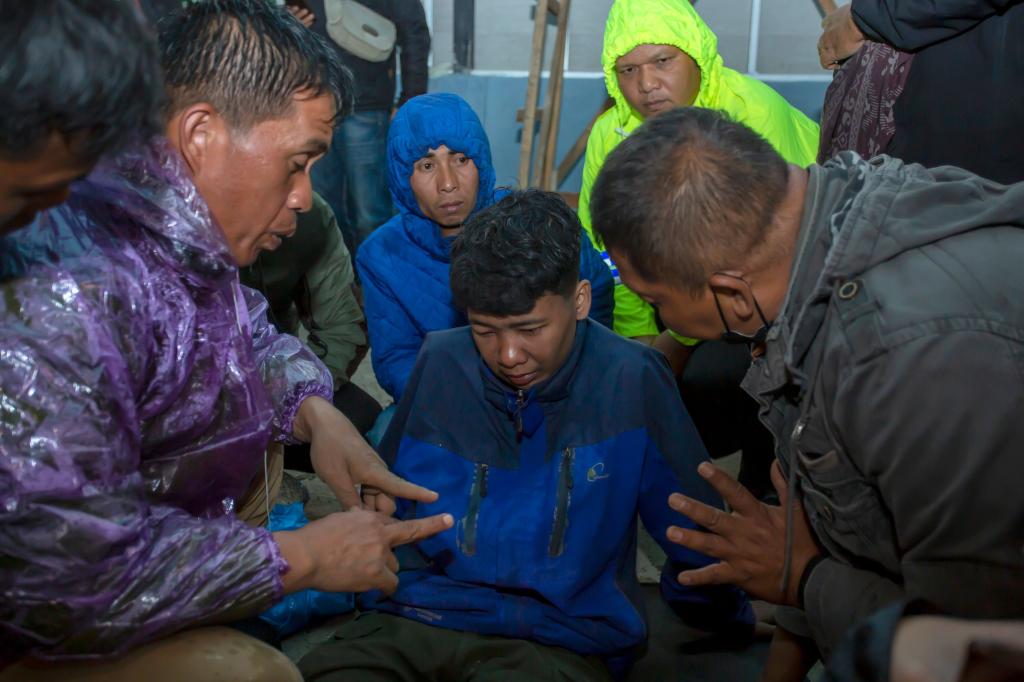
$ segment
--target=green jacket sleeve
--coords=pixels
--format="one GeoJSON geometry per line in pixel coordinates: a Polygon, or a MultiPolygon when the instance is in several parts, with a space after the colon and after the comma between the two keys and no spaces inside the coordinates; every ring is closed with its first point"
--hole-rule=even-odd
{"type": "Polygon", "coordinates": [[[335,388],[348,382],[349,365],[367,348],[363,314],[352,288],[353,280],[353,270],[349,253],[343,241],[334,214],[328,210],[323,212],[329,221],[326,227],[327,245],[323,254],[307,275],[308,303],[299,306],[303,324],[309,333],[308,344],[329,369],[334,380],[335,388]]]}
{"type": "Polygon", "coordinates": [[[614,148],[618,135],[614,128],[614,108],[601,116],[595,124],[588,139],[578,211],[581,222],[601,256],[611,270],[615,282],[614,299],[613,330],[624,337],[653,336],[659,333],[657,327],[653,308],[622,284],[615,267],[603,245],[594,233],[589,207],[593,185],[608,153],[614,148]]]}
{"type": "MultiPolygon", "coordinates": [[[[622,283],[613,262],[593,230],[589,206],[593,185],[607,155],[621,137],[614,129],[614,108],[598,118],[588,139],[578,211],[580,219],[588,235],[612,273],[615,282],[614,297],[613,330],[624,337],[655,336],[659,334],[654,309],[622,283]]],[[[689,345],[696,344],[695,340],[674,336],[682,343],[689,345]]]]}

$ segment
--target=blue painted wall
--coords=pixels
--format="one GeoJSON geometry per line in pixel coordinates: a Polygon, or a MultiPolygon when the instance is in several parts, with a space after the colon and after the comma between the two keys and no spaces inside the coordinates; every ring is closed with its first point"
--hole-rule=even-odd
{"type": "MultiPolygon", "coordinates": [[[[489,136],[499,185],[515,186],[518,174],[521,125],[515,121],[515,112],[524,105],[527,78],[458,74],[449,74],[431,79],[430,90],[434,92],[453,92],[465,98],[480,117],[489,136]]],[[[605,100],[606,94],[603,80],[599,78],[568,78],[564,80],[563,103],[558,142],[557,159],[562,158],[605,100]]],[[[818,121],[827,83],[813,81],[768,83],[795,106],[818,121]]],[[[582,169],[582,160],[563,184],[561,191],[579,192],[582,169]]]]}

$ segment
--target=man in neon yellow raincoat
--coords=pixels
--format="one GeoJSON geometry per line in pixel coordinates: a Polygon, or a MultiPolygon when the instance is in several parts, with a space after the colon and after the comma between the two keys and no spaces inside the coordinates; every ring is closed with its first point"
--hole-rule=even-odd
{"type": "MultiPolygon", "coordinates": [[[[607,89],[616,105],[597,120],[588,140],[579,207],[580,219],[593,241],[589,207],[591,189],[608,153],[647,119],[674,106],[696,106],[721,110],[766,138],[788,162],[805,167],[815,162],[819,136],[818,126],[764,83],[725,67],[717,49],[717,38],[686,0],[616,0],[610,11],[605,30],[602,63],[607,89]]],[[[614,330],[627,337],[653,339],[658,333],[653,308],[620,283],[616,276],[614,330]]],[[[603,256],[615,274],[614,266],[605,252],[603,256]]]]}

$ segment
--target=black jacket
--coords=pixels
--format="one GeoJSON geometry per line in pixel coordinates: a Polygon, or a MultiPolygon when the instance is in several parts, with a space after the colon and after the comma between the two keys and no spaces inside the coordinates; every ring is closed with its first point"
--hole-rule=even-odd
{"type": "Polygon", "coordinates": [[[904,90],[894,106],[896,130],[886,154],[928,166],[955,165],[1002,183],[1024,181],[1024,0],[891,0],[852,0],[852,12],[855,23],[868,38],[916,54],[904,90]]]}
{"type": "Polygon", "coordinates": [[[896,600],[922,600],[955,617],[1024,618],[1024,497],[1020,493],[1024,464],[1020,451],[1024,436],[1024,285],[1019,269],[1024,246],[1024,183],[1005,187],[951,167],[930,170],[881,155],[866,163],[851,152],[843,152],[822,166],[811,166],[802,225],[786,301],[770,331],[764,356],[756,359],[743,385],[761,404],[762,419],[776,438],[779,461],[798,488],[811,525],[828,557],[809,572],[801,595],[811,631],[826,659],[851,626],[896,600]]]}
{"type": "MultiPolygon", "coordinates": [[[[431,40],[421,0],[359,0],[360,3],[394,22],[397,29],[396,50],[400,50],[402,82],[402,88],[397,106],[415,96],[427,92],[428,72],[427,64],[431,40]]],[[[311,29],[324,37],[335,48],[345,64],[352,72],[356,83],[355,111],[380,110],[390,110],[395,103],[396,77],[395,51],[383,62],[370,62],[359,58],[345,51],[334,42],[327,33],[324,0],[307,0],[307,4],[317,17],[311,29]]]]}

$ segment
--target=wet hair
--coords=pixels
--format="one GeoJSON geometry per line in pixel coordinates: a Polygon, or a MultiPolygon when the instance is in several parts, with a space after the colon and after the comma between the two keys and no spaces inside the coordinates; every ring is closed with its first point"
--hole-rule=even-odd
{"type": "Polygon", "coordinates": [[[471,216],[452,245],[450,275],[453,299],[457,308],[497,316],[522,315],[532,310],[537,300],[548,293],[571,297],[579,277],[581,223],[576,215],[557,194],[538,190],[512,191],[497,203],[471,216]]]}
{"type": "Polygon", "coordinates": [[[646,122],[608,156],[595,183],[590,204],[593,227],[607,249],[624,254],[638,274],[648,281],[663,281],[693,293],[701,291],[712,273],[748,262],[751,255],[770,248],[769,234],[775,213],[787,193],[788,165],[769,143],[752,130],[716,111],[692,107],[674,109],[646,122]]]}
{"type": "Polygon", "coordinates": [[[343,118],[352,108],[353,82],[335,50],[320,36],[305,27],[285,10],[266,0],[205,0],[160,21],[160,44],[162,65],[169,95],[168,114],[172,115],[198,102],[209,102],[235,129],[246,130],[260,122],[282,118],[292,109],[294,94],[306,90],[315,96],[329,94],[335,102],[335,121],[343,118]]]}
{"type": "Polygon", "coordinates": [[[159,130],[162,89],[156,43],[132,2],[125,0],[14,0],[3,3],[0,24],[0,90],[6,94],[0,113],[0,155],[10,158],[25,158],[40,152],[54,132],[65,139],[74,154],[84,160],[94,159],[127,143],[134,131],[146,136],[159,130]]]}

